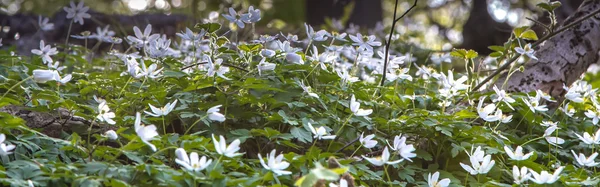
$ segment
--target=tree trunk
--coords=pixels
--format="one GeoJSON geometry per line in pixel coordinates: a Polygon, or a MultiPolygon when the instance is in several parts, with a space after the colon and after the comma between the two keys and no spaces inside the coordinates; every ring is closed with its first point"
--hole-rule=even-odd
{"type": "MultiPolygon", "coordinates": [[[[592,64],[598,62],[598,52],[600,49],[600,14],[592,17],[546,41],[536,49],[536,56],[539,60],[529,60],[525,65],[525,70],[522,72],[516,72],[508,79],[507,84],[503,86],[507,91],[518,92],[530,92],[538,89],[548,93],[555,98],[561,99],[565,93],[562,85],[570,85],[579,78],[587,69],[592,64]]],[[[600,8],[600,0],[587,0],[580,5],[576,12],[567,18],[564,22],[563,26],[595,11],[600,8]]],[[[506,73],[496,83],[497,86],[501,86],[506,78],[506,73]]]]}
{"type": "Polygon", "coordinates": [[[351,2],[355,4],[347,24],[352,23],[361,27],[374,28],[377,22],[382,21],[382,0],[306,0],[306,15],[307,23],[314,26],[317,26],[325,23],[325,18],[339,18],[343,15],[344,7],[351,2]]]}
{"type": "Polygon", "coordinates": [[[510,36],[512,27],[506,23],[502,23],[495,21],[489,13],[487,0],[474,0],[469,17],[463,27],[463,42],[459,48],[472,49],[483,55],[491,54],[491,50],[487,46],[494,45],[500,45],[506,41],[510,36]]]}

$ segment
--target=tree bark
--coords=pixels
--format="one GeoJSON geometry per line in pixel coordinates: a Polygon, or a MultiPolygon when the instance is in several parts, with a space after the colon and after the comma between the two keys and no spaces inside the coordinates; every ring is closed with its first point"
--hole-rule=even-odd
{"type": "MultiPolygon", "coordinates": [[[[536,56],[539,60],[529,60],[525,65],[525,70],[522,72],[516,72],[510,76],[504,88],[508,91],[517,92],[531,92],[539,89],[558,99],[562,99],[565,93],[563,85],[569,86],[581,76],[591,64],[598,62],[598,52],[600,48],[600,17],[600,13],[563,32],[546,41],[536,49],[536,56]]],[[[576,12],[567,18],[564,22],[563,26],[593,12],[600,8],[600,0],[586,0],[581,5],[576,12]]],[[[506,72],[495,84],[500,87],[506,79],[506,72]]]]}

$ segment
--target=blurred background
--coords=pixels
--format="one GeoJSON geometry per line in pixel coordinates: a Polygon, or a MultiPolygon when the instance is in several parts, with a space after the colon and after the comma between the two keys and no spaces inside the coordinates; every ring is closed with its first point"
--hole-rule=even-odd
{"type": "MultiPolygon", "coordinates": [[[[250,6],[261,9],[263,18],[256,26],[257,33],[264,34],[289,33],[303,35],[305,22],[317,28],[352,33],[360,31],[384,37],[389,32],[395,0],[92,0],[84,0],[85,4],[92,10],[101,14],[130,16],[137,15],[134,25],[143,26],[148,23],[152,24],[156,30],[170,35],[196,23],[208,21],[225,12],[227,8],[232,7],[237,10],[246,10],[250,6]],[[161,15],[177,17],[165,21],[166,23],[153,23],[161,15]]],[[[456,47],[473,49],[482,54],[489,54],[489,45],[501,45],[510,35],[511,29],[515,27],[534,24],[527,17],[547,24],[551,20],[535,5],[545,0],[419,0],[416,8],[397,25],[395,38],[410,47],[444,51],[456,47]]],[[[64,15],[63,7],[69,4],[70,0],[0,0],[2,16],[0,16],[2,26],[12,26],[12,32],[5,32],[2,38],[10,44],[16,34],[23,36],[28,27],[18,30],[16,24],[37,23],[37,14],[50,18],[58,28],[56,32],[63,34],[65,25],[60,20],[64,15]],[[17,17],[26,17],[15,22],[17,17]],[[35,18],[32,22],[25,20],[35,18]]],[[[559,0],[564,5],[555,11],[559,22],[575,11],[582,0],[559,0]]],[[[399,0],[399,12],[403,12],[413,4],[414,0],[399,0]]],[[[92,21],[86,21],[90,24],[102,22],[101,18],[92,13],[92,21]]],[[[82,29],[93,31],[100,25],[96,24],[88,27],[84,25],[82,29]]],[[[535,29],[540,36],[544,30],[540,27],[535,29]]],[[[131,28],[123,27],[122,32],[131,32],[131,28]]],[[[229,23],[220,19],[220,23],[229,23]]]]}

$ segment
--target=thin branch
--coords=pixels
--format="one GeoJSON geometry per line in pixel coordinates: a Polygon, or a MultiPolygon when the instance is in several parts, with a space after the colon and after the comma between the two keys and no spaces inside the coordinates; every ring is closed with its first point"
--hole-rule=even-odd
{"type": "Polygon", "coordinates": [[[531,21],[545,28],[548,33],[551,33],[552,32],[551,28],[547,25],[543,23],[541,23],[541,22],[531,18],[527,17],[526,19],[531,21]]]}
{"type": "Polygon", "coordinates": [[[342,151],[351,145],[360,140],[358,139],[360,138],[355,138],[355,139],[351,141],[346,144],[341,148],[334,153],[338,153],[342,151]]]}
{"type": "Polygon", "coordinates": [[[207,62],[196,62],[198,63],[194,63],[190,65],[185,66],[181,68],[181,71],[183,71],[194,66],[205,64],[209,63],[207,62]]]}
{"type": "MultiPolygon", "coordinates": [[[[599,9],[569,24],[562,27],[554,32],[552,32],[532,44],[533,49],[534,48],[538,46],[543,42],[569,29],[574,26],[575,26],[597,14],[600,13],[600,9],[599,9]]],[[[486,83],[488,82],[503,71],[509,68],[512,63],[517,60],[520,56],[516,56],[512,58],[509,61],[499,68],[471,90],[471,92],[478,90],[486,83]]]]}
{"type": "Polygon", "coordinates": [[[384,64],[382,78],[379,86],[383,86],[385,82],[386,78],[388,61],[389,61],[389,51],[392,38],[395,29],[396,23],[406,15],[415,7],[416,7],[418,0],[415,0],[412,6],[401,15],[400,17],[396,18],[397,14],[398,4],[398,0],[396,0],[395,3],[394,11],[393,16],[394,20],[393,20],[391,28],[388,39],[385,43],[386,43],[385,53],[384,58],[384,64]]]}

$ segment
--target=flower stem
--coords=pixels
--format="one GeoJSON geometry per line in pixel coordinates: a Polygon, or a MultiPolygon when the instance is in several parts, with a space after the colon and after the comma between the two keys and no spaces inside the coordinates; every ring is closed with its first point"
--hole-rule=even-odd
{"type": "Polygon", "coordinates": [[[131,76],[126,83],[122,88],[120,92],[119,93],[118,98],[120,98],[125,88],[126,88],[133,78],[132,76],[131,76]]]}
{"type": "Polygon", "coordinates": [[[350,158],[352,158],[355,153],[362,147],[362,144],[360,144],[358,148],[350,155],[350,158]]]}
{"type": "Polygon", "coordinates": [[[187,135],[194,126],[202,120],[206,118],[207,116],[208,115],[204,116],[196,121],[185,131],[184,135],[187,135]]]}
{"type": "Polygon", "coordinates": [[[212,170],[214,170],[217,166],[223,157],[223,155],[221,155],[215,163],[215,164],[212,170]]]}
{"type": "Polygon", "coordinates": [[[166,129],[165,121],[165,117],[163,114],[162,119],[162,121],[163,131],[165,135],[167,134],[166,129]]]}
{"type": "MultiPolygon", "coordinates": [[[[336,131],[334,135],[336,135],[336,138],[333,140],[338,139],[339,136],[338,135],[341,131],[342,133],[343,128],[346,126],[349,121],[350,118],[354,116],[354,114],[351,114],[345,121],[340,128],[336,131]]],[[[332,140],[328,146],[327,150],[329,151],[330,148],[334,141],[333,142],[332,140]]]]}
{"type": "Polygon", "coordinates": [[[152,158],[158,154],[170,149],[176,149],[179,147],[172,146],[171,147],[167,147],[160,150],[156,152],[149,156],[147,160],[145,161],[147,162],[152,158]]]}
{"type": "Polygon", "coordinates": [[[70,36],[71,30],[73,23],[73,18],[70,23],[68,28],[67,37],[65,43],[65,49],[64,51],[66,52],[68,48],[68,43],[70,36]]]}
{"type": "Polygon", "coordinates": [[[5,92],[2,96],[1,98],[0,96],[0,101],[9,93],[15,88],[23,83],[28,80],[32,79],[33,77],[34,76],[30,76],[26,78],[17,83],[11,87],[10,87],[8,91],[5,92]]]}
{"type": "Polygon", "coordinates": [[[389,186],[392,187],[393,186],[392,183],[391,179],[387,170],[387,166],[388,165],[384,166],[384,171],[388,179],[389,186]]]}

